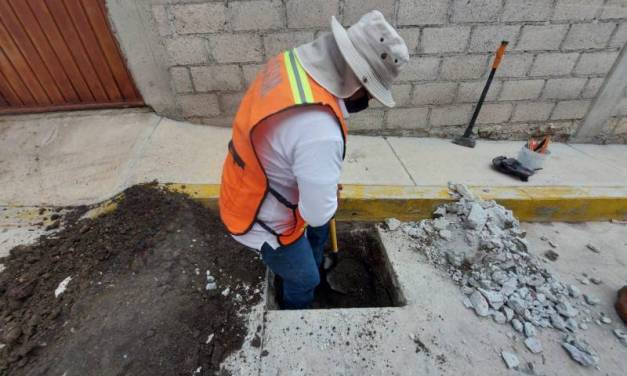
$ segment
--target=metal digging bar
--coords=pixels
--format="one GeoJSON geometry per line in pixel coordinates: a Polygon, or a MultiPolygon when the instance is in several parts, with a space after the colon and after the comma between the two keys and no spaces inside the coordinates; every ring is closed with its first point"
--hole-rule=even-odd
{"type": "Polygon", "coordinates": [[[476,144],[476,140],[473,134],[473,129],[477,118],[479,114],[488,91],[490,87],[496,71],[501,61],[509,41],[502,41],[498,49],[488,78],[475,109],[469,124],[462,136],[455,138],[452,142],[459,145],[471,148],[474,148],[476,144]]]}

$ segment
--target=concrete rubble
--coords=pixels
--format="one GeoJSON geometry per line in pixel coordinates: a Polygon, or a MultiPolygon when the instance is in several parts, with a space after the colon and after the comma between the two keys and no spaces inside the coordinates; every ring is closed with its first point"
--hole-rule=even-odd
{"type": "MultiPolygon", "coordinates": [[[[463,304],[479,317],[490,317],[498,324],[510,323],[514,330],[525,335],[525,344],[532,353],[542,353],[542,345],[536,336],[539,330],[559,330],[567,335],[562,345],[573,360],[585,366],[596,366],[599,359],[592,347],[573,335],[579,335],[588,328],[587,324],[595,320],[605,323],[610,318],[593,310],[599,303],[599,299],[582,293],[576,285],[562,283],[556,275],[545,267],[547,260],[535,257],[529,253],[525,232],[511,212],[493,201],[484,201],[476,197],[463,185],[449,184],[451,194],[458,200],[438,207],[434,214],[435,219],[400,223],[397,227],[417,241],[421,252],[427,257],[428,262],[447,273],[464,293],[463,304]]],[[[518,362],[510,356],[515,354],[503,352],[502,357],[510,369],[518,362]]],[[[591,281],[585,274],[580,282],[586,284],[591,281]]],[[[599,252],[598,247],[588,244],[590,251],[599,252]]],[[[553,248],[557,248],[557,243],[546,239],[553,248]]],[[[627,341],[615,333],[621,342],[627,341]]]]}

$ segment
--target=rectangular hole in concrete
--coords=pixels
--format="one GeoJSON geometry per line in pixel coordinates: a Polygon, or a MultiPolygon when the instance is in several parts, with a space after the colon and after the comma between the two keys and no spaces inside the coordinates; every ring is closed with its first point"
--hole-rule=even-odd
{"type": "MultiPolygon", "coordinates": [[[[405,305],[405,300],[400,290],[394,273],[389,262],[386,251],[383,247],[374,224],[339,222],[337,227],[339,248],[338,261],[334,268],[327,275],[327,279],[321,274],[321,284],[317,288],[313,308],[318,309],[346,308],[385,307],[397,307],[405,305]]],[[[272,272],[268,271],[267,309],[274,310],[279,308],[276,295],[275,277],[272,272]]]]}

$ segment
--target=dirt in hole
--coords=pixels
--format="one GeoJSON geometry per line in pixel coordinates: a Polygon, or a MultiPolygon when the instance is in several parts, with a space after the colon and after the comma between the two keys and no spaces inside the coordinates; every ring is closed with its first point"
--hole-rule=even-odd
{"type": "Polygon", "coordinates": [[[260,299],[264,267],[255,254],[239,245],[226,234],[217,215],[184,195],[161,191],[152,184],[129,188],[119,200],[117,210],[95,219],[77,220],[79,213],[73,213],[73,220],[64,219],[64,230],[40,239],[35,245],[15,247],[8,258],[0,260],[7,267],[0,275],[0,344],[0,375],[121,375],[189,375],[198,370],[200,375],[222,373],[219,366],[227,356],[241,347],[246,334],[246,325],[242,318],[260,299]],[[72,277],[64,293],[55,298],[55,290],[66,277],[72,277]],[[218,288],[207,292],[207,270],[216,281],[218,288]]]}
{"type": "Polygon", "coordinates": [[[374,225],[338,222],[338,262],[325,279],[322,275],[320,286],[316,290],[313,308],[347,308],[401,306],[402,302],[387,265],[388,262],[376,233],[374,225]],[[331,286],[344,293],[336,292],[331,286]]]}

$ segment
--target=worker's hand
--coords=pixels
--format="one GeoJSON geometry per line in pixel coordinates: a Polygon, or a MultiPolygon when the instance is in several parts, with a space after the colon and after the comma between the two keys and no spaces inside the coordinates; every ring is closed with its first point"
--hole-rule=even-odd
{"type": "Polygon", "coordinates": [[[340,194],[343,189],[343,185],[342,184],[338,184],[337,187],[337,198],[338,204],[340,199],[340,194]]]}

